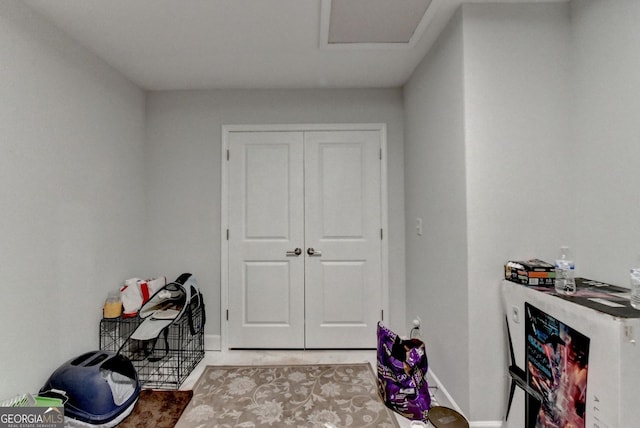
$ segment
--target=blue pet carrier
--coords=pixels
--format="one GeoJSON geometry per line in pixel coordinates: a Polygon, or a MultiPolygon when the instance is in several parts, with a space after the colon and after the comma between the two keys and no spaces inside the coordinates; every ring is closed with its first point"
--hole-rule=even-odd
{"type": "Polygon", "coordinates": [[[64,392],[68,400],[65,405],[65,417],[73,420],[71,424],[78,426],[91,426],[114,427],[131,413],[139,396],[141,388],[135,368],[129,359],[113,352],[103,351],[92,351],[70,360],[58,368],[50,377],[41,390],[41,392],[53,390],[64,392]]]}

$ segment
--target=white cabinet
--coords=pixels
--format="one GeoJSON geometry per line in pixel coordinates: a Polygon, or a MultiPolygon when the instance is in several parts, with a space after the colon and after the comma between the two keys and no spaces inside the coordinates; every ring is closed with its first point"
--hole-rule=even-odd
{"type": "Polygon", "coordinates": [[[523,369],[528,385],[541,394],[542,404],[537,404],[535,399],[526,398],[522,388],[516,388],[513,404],[505,427],[513,428],[543,426],[564,426],[598,428],[627,428],[640,426],[640,312],[629,307],[627,290],[577,278],[578,292],[575,296],[557,296],[552,289],[528,287],[504,280],[501,285],[504,311],[513,348],[514,364],[523,369]],[[548,423],[541,422],[546,416],[548,423]]]}

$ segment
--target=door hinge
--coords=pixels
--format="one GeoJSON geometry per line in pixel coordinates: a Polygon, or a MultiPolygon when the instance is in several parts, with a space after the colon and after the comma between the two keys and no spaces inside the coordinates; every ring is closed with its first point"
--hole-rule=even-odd
{"type": "Polygon", "coordinates": [[[226,313],[226,319],[228,322],[229,318],[229,311],[227,308],[226,313]]]}
{"type": "Polygon", "coordinates": [[[382,160],[382,148],[380,148],[379,151],[379,159],[382,160]]]}
{"type": "Polygon", "coordinates": [[[384,311],[385,310],[381,309],[381,321],[384,321],[384,311]]]}
{"type": "Polygon", "coordinates": [[[226,239],[228,242],[229,238],[229,234],[230,236],[229,229],[226,229],[226,239]]]}
{"type": "Polygon", "coordinates": [[[381,227],[380,232],[380,239],[383,240],[383,230],[381,227]]]}
{"type": "Polygon", "coordinates": [[[230,159],[230,151],[228,148],[226,151],[226,160],[229,161],[230,159]]]}

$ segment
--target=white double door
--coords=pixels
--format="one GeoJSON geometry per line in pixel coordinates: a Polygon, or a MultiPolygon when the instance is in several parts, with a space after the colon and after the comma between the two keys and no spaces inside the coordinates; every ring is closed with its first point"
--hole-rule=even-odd
{"type": "Polygon", "coordinates": [[[322,131],[248,132],[229,132],[228,141],[228,342],[230,348],[375,348],[376,326],[382,312],[381,131],[322,131]]]}

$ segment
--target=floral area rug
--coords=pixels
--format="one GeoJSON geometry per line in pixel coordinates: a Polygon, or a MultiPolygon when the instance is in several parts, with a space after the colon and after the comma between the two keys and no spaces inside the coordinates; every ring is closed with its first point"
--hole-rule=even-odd
{"type": "Polygon", "coordinates": [[[200,428],[211,427],[228,428],[279,427],[308,428],[312,427],[327,428],[358,427],[400,428],[393,414],[383,403],[377,395],[377,381],[369,364],[266,366],[207,366],[194,387],[194,396],[177,423],[176,428],[200,428]]]}

